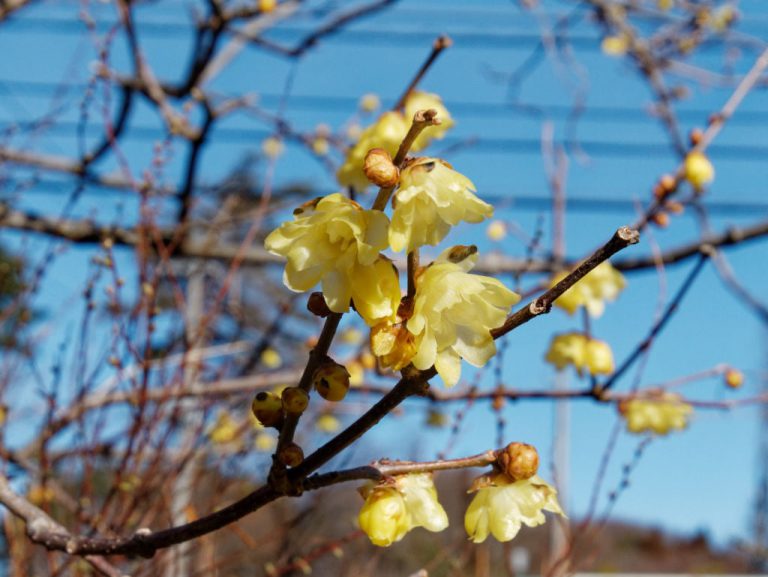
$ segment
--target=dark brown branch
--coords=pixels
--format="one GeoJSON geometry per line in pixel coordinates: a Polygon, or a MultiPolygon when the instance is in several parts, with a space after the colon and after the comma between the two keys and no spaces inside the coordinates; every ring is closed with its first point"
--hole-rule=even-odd
{"type": "Polygon", "coordinates": [[[628,227],[619,228],[611,239],[588,258],[581,263],[575,270],[542,295],[521,309],[509,316],[504,324],[491,332],[494,338],[498,338],[536,317],[549,312],[555,300],[600,264],[608,259],[614,254],[627,247],[639,242],[639,232],[628,227]]]}

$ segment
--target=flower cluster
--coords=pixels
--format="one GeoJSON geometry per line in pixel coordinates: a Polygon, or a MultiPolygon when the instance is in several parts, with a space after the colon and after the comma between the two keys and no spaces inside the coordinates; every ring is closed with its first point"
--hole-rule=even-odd
{"type": "Polygon", "coordinates": [[[344,163],[337,173],[337,179],[342,186],[351,187],[359,192],[365,190],[370,184],[363,170],[365,158],[369,150],[379,148],[387,151],[391,156],[395,155],[410,126],[410,121],[418,110],[433,109],[437,111],[440,125],[428,128],[420,134],[411,147],[412,151],[417,152],[427,147],[432,139],[441,139],[454,122],[438,95],[417,91],[413,91],[405,101],[404,112],[394,111],[384,112],[375,123],[365,129],[355,144],[349,149],[344,163]]]}
{"type": "MultiPolygon", "coordinates": [[[[503,324],[512,305],[520,298],[495,279],[469,273],[477,257],[475,247],[458,246],[445,250],[436,261],[412,273],[415,292],[403,303],[397,269],[381,250],[414,252],[424,245],[438,245],[459,222],[477,223],[492,216],[494,208],[477,197],[471,181],[438,158],[411,158],[398,174],[397,167],[383,175],[382,169],[405,133],[399,123],[405,121],[400,112],[393,112],[382,115],[350,152],[343,173],[352,175],[352,162],[361,164],[360,173],[376,180],[383,176],[399,178],[392,200],[392,223],[381,210],[367,210],[339,193],[311,201],[295,211],[293,221],[284,223],[265,239],[266,249],[287,259],[283,282],[294,291],[308,291],[318,283],[322,284],[322,301],[310,299],[310,310],[322,315],[324,309],[339,313],[348,311],[351,304],[371,328],[371,348],[382,366],[398,370],[412,364],[421,371],[434,366],[446,385],[451,386],[460,379],[462,357],[474,366],[484,366],[496,351],[491,331],[503,324]]],[[[428,105],[444,115],[439,126],[427,129],[415,143],[415,147],[425,146],[430,138],[440,138],[452,122],[437,96],[414,92],[405,103],[406,116],[428,105]]]]}
{"type": "Polygon", "coordinates": [[[619,409],[626,421],[626,427],[628,431],[633,433],[652,432],[662,436],[673,430],[684,430],[687,426],[688,420],[694,409],[682,400],[680,396],[672,393],[663,393],[651,398],[636,398],[619,403],[619,409]]]}
{"type": "MultiPolygon", "coordinates": [[[[583,306],[592,317],[600,317],[604,311],[606,301],[614,301],[626,284],[625,278],[606,261],[597,266],[575,285],[569,289],[555,301],[555,305],[563,309],[570,314],[574,313],[583,306]]],[[[564,272],[555,276],[550,283],[552,287],[566,277],[568,273],[564,272]]]]}
{"type": "Polygon", "coordinates": [[[438,501],[432,477],[429,473],[418,473],[396,477],[392,484],[368,484],[359,490],[366,500],[359,514],[358,521],[361,528],[368,536],[373,544],[386,547],[400,540],[412,529],[422,527],[433,532],[440,532],[448,526],[447,514],[438,501]]]}
{"type": "Polygon", "coordinates": [[[567,366],[571,364],[577,371],[581,376],[585,371],[591,375],[606,374],[611,374],[614,369],[613,355],[610,346],[606,342],[590,338],[580,333],[567,333],[554,336],[544,360],[554,365],[558,370],[562,370],[567,366]]]}

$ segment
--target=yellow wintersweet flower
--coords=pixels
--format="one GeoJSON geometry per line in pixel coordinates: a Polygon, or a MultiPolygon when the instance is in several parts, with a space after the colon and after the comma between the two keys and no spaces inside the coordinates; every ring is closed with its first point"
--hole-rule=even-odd
{"type": "Polygon", "coordinates": [[[220,412],[214,425],[209,433],[209,437],[212,442],[218,444],[225,444],[234,441],[238,436],[238,430],[239,428],[237,424],[226,411],[220,412]]]}
{"type": "Polygon", "coordinates": [[[289,289],[298,292],[308,291],[320,281],[326,303],[331,310],[339,313],[348,311],[351,299],[362,317],[370,325],[395,315],[400,302],[400,289],[396,271],[390,262],[378,253],[387,245],[388,218],[381,211],[361,209],[360,205],[337,193],[309,202],[294,212],[294,221],[284,223],[266,238],[265,247],[272,253],[286,257],[288,261],[283,276],[284,282],[289,289]]]}
{"type": "Polygon", "coordinates": [[[627,430],[632,433],[653,432],[659,435],[666,435],[672,430],[682,430],[686,428],[688,419],[693,411],[692,406],[682,401],[681,396],[670,393],[664,393],[653,397],[632,399],[619,405],[619,409],[626,420],[627,430]]]}
{"type": "Polygon", "coordinates": [[[622,35],[618,35],[614,36],[606,36],[601,43],[601,49],[603,53],[609,56],[623,56],[627,51],[629,47],[629,42],[627,37],[622,35]]]}
{"type": "Polygon", "coordinates": [[[381,105],[380,97],[373,93],[369,93],[362,96],[359,102],[359,108],[364,112],[369,113],[373,112],[378,109],[381,105]]]}
{"type": "Polygon", "coordinates": [[[715,170],[710,160],[702,152],[693,152],[688,154],[684,162],[684,175],[686,180],[692,185],[695,190],[699,192],[703,190],[705,186],[713,180],[715,176],[715,170]]]}
{"type": "Polygon", "coordinates": [[[562,370],[568,365],[574,366],[580,376],[586,369],[591,375],[604,374],[611,374],[615,368],[611,348],[606,342],[589,338],[585,335],[578,333],[567,333],[554,336],[544,359],[555,366],[558,370],[562,370]]]}
{"type": "Polygon", "coordinates": [[[374,326],[371,330],[370,342],[371,350],[379,359],[382,367],[397,371],[408,365],[418,350],[419,341],[406,327],[403,323],[393,323],[385,322],[374,326]]]}
{"type": "Polygon", "coordinates": [[[455,122],[439,96],[436,94],[418,91],[414,91],[408,97],[404,104],[406,122],[409,124],[412,120],[415,114],[420,110],[434,109],[437,113],[437,118],[440,122],[440,124],[428,127],[422,131],[411,146],[411,150],[415,152],[426,148],[433,139],[442,139],[447,131],[455,124],[455,122]]]}
{"type": "Polygon", "coordinates": [[[316,428],[321,432],[326,433],[331,433],[335,432],[341,428],[341,423],[338,418],[333,415],[329,413],[325,413],[318,418],[315,424],[316,428]]]}
{"type": "Polygon", "coordinates": [[[389,231],[389,242],[392,249],[397,252],[404,250],[410,251],[424,245],[436,245],[447,235],[451,228],[461,221],[477,223],[493,215],[493,207],[474,195],[475,187],[469,179],[452,169],[451,165],[439,159],[426,157],[416,159],[401,172],[400,187],[393,199],[393,208],[392,221],[389,231]]]}
{"type": "Polygon", "coordinates": [[[337,173],[337,179],[342,186],[350,186],[358,191],[363,191],[371,184],[363,171],[365,157],[370,149],[379,148],[386,150],[390,155],[394,157],[409,128],[409,124],[400,113],[390,111],[381,115],[375,123],[364,130],[359,139],[347,152],[346,160],[337,173]]]}
{"type": "Polygon", "coordinates": [[[443,531],[448,525],[447,513],[439,503],[431,474],[427,473],[419,473],[395,477],[394,485],[379,485],[369,484],[359,489],[365,500],[358,518],[360,528],[366,533],[373,544],[385,547],[402,539],[407,532],[417,527],[422,527],[433,532],[443,531]]]}
{"type": "Polygon", "coordinates": [[[503,324],[511,306],[519,300],[519,296],[507,288],[497,279],[479,275],[467,274],[477,260],[476,248],[456,246],[447,250],[417,277],[413,314],[407,322],[407,329],[419,339],[418,349],[411,362],[422,371],[434,365],[446,386],[452,386],[460,379],[462,357],[473,366],[481,367],[495,354],[496,348],[490,330],[503,324]]]}
{"type": "Polygon", "coordinates": [[[465,514],[465,528],[470,539],[477,544],[485,541],[489,534],[501,542],[509,541],[515,537],[523,524],[533,527],[543,524],[546,520],[543,511],[548,511],[565,516],[557,500],[557,490],[536,475],[524,480],[513,481],[503,474],[497,474],[485,486],[478,489],[465,514]]]}
{"type": "MultiPolygon", "coordinates": [[[[606,261],[599,265],[557,299],[554,304],[562,308],[571,315],[580,307],[584,306],[592,317],[600,317],[604,311],[606,301],[614,301],[626,285],[624,277],[606,261]]],[[[555,276],[549,286],[553,286],[569,274],[564,272],[555,276]]]]}
{"type": "Polygon", "coordinates": [[[279,368],[282,364],[282,359],[279,353],[274,348],[268,347],[261,352],[260,358],[261,362],[264,366],[268,368],[273,369],[279,368]]]}
{"type": "Polygon", "coordinates": [[[262,142],[262,153],[266,156],[271,159],[275,159],[279,157],[284,151],[284,146],[282,140],[274,136],[270,136],[262,142]]]}

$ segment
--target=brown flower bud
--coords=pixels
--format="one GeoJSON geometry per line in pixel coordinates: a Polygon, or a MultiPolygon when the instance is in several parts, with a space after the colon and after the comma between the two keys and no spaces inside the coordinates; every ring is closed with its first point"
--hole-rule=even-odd
{"type": "Polygon", "coordinates": [[[656,212],[651,216],[651,220],[654,224],[660,228],[666,228],[669,224],[670,219],[668,214],[665,212],[656,212]]]}
{"type": "Polygon", "coordinates": [[[386,150],[379,148],[370,149],[365,158],[363,170],[368,180],[377,186],[385,188],[393,187],[398,183],[400,175],[398,167],[393,164],[391,156],[386,150]]]}
{"type": "Polygon", "coordinates": [[[670,193],[676,190],[677,186],[677,180],[673,175],[669,174],[664,174],[659,180],[659,185],[666,193],[670,193]]]}
{"type": "Polygon", "coordinates": [[[533,476],[537,473],[539,462],[539,458],[536,448],[528,444],[515,442],[510,444],[499,452],[497,456],[497,463],[504,473],[514,481],[524,480],[533,476]]]}
{"type": "Polygon", "coordinates": [[[350,386],[350,375],[346,368],[342,365],[337,363],[331,359],[327,359],[315,372],[313,376],[313,384],[320,396],[329,401],[341,401],[346,395],[350,386]]]}
{"type": "Polygon", "coordinates": [[[300,414],[304,412],[308,405],[309,401],[309,395],[302,389],[298,387],[288,387],[282,391],[281,399],[282,401],[282,407],[287,413],[296,414],[300,414]]]}
{"type": "Polygon", "coordinates": [[[669,213],[678,215],[684,213],[684,207],[681,203],[674,201],[669,201],[663,206],[669,213]]]}
{"type": "Polygon", "coordinates": [[[314,292],[310,294],[307,304],[307,308],[310,312],[319,317],[327,317],[331,312],[322,293],[320,292],[314,292]]]}
{"type": "Polygon", "coordinates": [[[304,454],[302,448],[295,443],[291,442],[280,449],[277,456],[279,461],[283,464],[289,467],[295,467],[302,463],[304,459],[304,454]]]}
{"type": "Polygon", "coordinates": [[[692,146],[697,146],[701,141],[704,135],[703,131],[699,128],[695,128],[690,131],[689,136],[689,141],[692,146]]]}

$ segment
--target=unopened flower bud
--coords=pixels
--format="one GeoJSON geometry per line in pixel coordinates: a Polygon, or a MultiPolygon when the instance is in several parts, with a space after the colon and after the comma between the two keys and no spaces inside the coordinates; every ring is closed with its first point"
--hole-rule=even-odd
{"type": "Polygon", "coordinates": [[[309,396],[304,390],[298,387],[288,387],[282,391],[281,399],[282,401],[282,407],[287,413],[300,414],[304,412],[308,405],[309,401],[309,396]]]}
{"type": "Polygon", "coordinates": [[[667,194],[672,192],[676,190],[677,186],[677,181],[673,175],[669,174],[664,174],[659,180],[658,184],[667,194]]]}
{"type": "Polygon", "coordinates": [[[510,444],[498,453],[497,459],[497,463],[508,477],[514,481],[529,479],[537,473],[539,462],[539,458],[536,448],[528,444],[516,442],[510,444]]]}
{"type": "Polygon", "coordinates": [[[277,394],[270,392],[262,391],[255,396],[252,402],[251,408],[254,415],[261,424],[266,427],[274,427],[278,428],[282,423],[284,416],[282,402],[280,398],[277,394]]]}
{"type": "Polygon", "coordinates": [[[656,212],[651,216],[651,220],[654,224],[660,228],[664,228],[668,227],[670,221],[669,216],[666,212],[660,212],[656,212]]]}
{"type": "Polygon", "coordinates": [[[664,207],[669,213],[678,215],[684,213],[684,207],[681,203],[674,201],[669,202],[665,203],[664,207]]]}
{"type": "Polygon", "coordinates": [[[324,318],[328,316],[331,312],[322,293],[320,291],[311,293],[307,303],[307,309],[316,316],[324,318]]]}
{"type": "Polygon", "coordinates": [[[302,463],[304,459],[304,453],[300,446],[295,443],[291,442],[280,449],[278,453],[278,458],[281,463],[289,467],[295,467],[302,463]]]}
{"type": "Polygon", "coordinates": [[[375,148],[368,151],[364,161],[363,171],[370,182],[377,186],[386,188],[393,187],[398,183],[400,175],[399,169],[394,164],[390,155],[386,150],[379,148],[375,148]]]}
{"type": "Polygon", "coordinates": [[[689,136],[689,141],[692,146],[697,146],[701,141],[704,135],[703,131],[699,128],[695,128],[690,131],[689,136]]]}
{"type": "Polygon", "coordinates": [[[315,372],[313,376],[313,384],[320,396],[329,401],[341,401],[346,395],[350,386],[350,374],[344,366],[328,358],[315,372]]]}
{"type": "Polygon", "coordinates": [[[733,389],[737,389],[741,387],[744,381],[744,376],[742,372],[734,368],[729,368],[724,375],[724,379],[725,383],[728,387],[733,389]]]}

